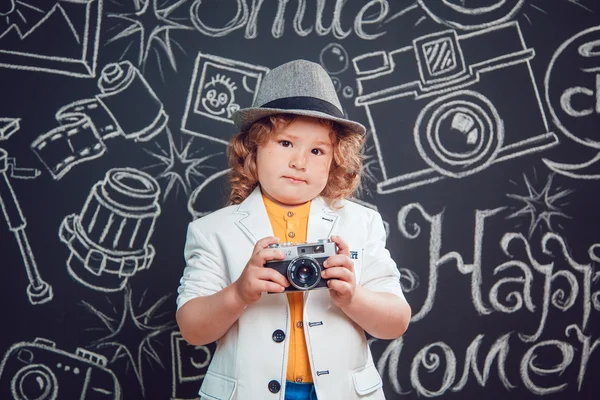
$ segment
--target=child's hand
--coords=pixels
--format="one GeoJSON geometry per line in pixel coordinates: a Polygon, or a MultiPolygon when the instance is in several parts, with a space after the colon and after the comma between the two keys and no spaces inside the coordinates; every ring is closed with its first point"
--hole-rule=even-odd
{"type": "Polygon", "coordinates": [[[264,267],[265,262],[271,260],[282,260],[285,256],[280,250],[267,247],[270,245],[278,242],[280,240],[275,237],[267,237],[258,241],[253,250],[252,255],[239,278],[234,284],[238,298],[246,305],[251,304],[258,300],[263,292],[283,292],[284,288],[290,285],[284,275],[273,269],[264,267]]]}
{"type": "Polygon", "coordinates": [[[350,257],[349,247],[345,241],[338,236],[331,236],[331,240],[335,242],[338,248],[338,254],[330,257],[324,263],[325,270],[321,274],[322,278],[329,279],[328,285],[331,290],[330,295],[333,303],[337,306],[341,308],[350,304],[354,296],[356,287],[356,280],[353,263],[350,257]]]}

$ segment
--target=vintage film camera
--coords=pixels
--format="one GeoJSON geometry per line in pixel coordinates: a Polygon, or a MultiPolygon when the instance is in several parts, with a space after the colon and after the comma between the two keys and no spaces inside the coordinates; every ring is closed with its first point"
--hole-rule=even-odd
{"type": "Polygon", "coordinates": [[[444,178],[461,178],[483,170],[493,163],[541,151],[556,145],[559,139],[549,129],[530,64],[536,52],[525,45],[518,23],[512,22],[481,30],[460,34],[453,30],[440,31],[415,38],[411,45],[390,52],[378,51],[362,55],[352,59],[357,76],[358,94],[354,105],[365,106],[383,178],[377,187],[379,193],[390,193],[432,183],[444,178]]]}
{"type": "Polygon", "coordinates": [[[120,386],[116,377],[112,371],[106,368],[107,360],[104,356],[81,348],[77,349],[75,354],[57,349],[54,342],[41,338],[37,338],[32,342],[22,342],[14,344],[6,353],[0,365],[0,399],[8,399],[27,400],[32,399],[49,400],[70,398],[119,400],[122,398],[120,386]]]}
{"type": "Polygon", "coordinates": [[[290,292],[327,288],[327,279],[322,279],[321,276],[324,261],[331,256],[337,254],[337,247],[335,243],[328,239],[323,239],[316,242],[292,243],[285,243],[273,244],[268,247],[281,250],[286,257],[282,260],[277,260],[267,261],[264,267],[273,268],[279,272],[287,278],[291,285],[284,290],[290,292]]]}

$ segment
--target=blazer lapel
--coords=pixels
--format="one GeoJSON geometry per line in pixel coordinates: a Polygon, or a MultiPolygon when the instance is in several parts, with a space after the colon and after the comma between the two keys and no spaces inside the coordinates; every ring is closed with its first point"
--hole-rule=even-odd
{"type": "MultiPolygon", "coordinates": [[[[240,219],[235,224],[243,231],[253,244],[265,237],[274,235],[269,218],[264,205],[260,188],[257,186],[253,191],[239,206],[235,212],[241,215],[240,219]]],[[[308,223],[307,236],[307,242],[313,242],[322,239],[327,239],[331,234],[336,224],[339,215],[327,205],[322,197],[316,197],[311,203],[308,223]]]]}
{"type": "Polygon", "coordinates": [[[321,239],[327,239],[331,234],[336,224],[339,215],[327,205],[322,197],[316,197],[311,203],[308,225],[307,236],[307,242],[314,242],[321,239]]]}
{"type": "Polygon", "coordinates": [[[235,223],[247,236],[254,245],[259,240],[265,237],[274,235],[272,229],[270,221],[264,205],[260,188],[257,186],[253,191],[239,206],[235,213],[241,214],[241,218],[235,223]]]}

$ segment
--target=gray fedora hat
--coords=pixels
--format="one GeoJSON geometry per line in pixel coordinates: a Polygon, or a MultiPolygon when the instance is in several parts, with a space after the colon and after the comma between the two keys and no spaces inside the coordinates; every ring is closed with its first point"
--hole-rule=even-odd
{"type": "Polygon", "coordinates": [[[319,64],[305,60],[295,60],[274,68],[265,75],[251,107],[238,110],[232,116],[233,121],[240,129],[245,130],[258,120],[267,116],[284,113],[327,119],[338,123],[361,135],[365,135],[366,129],[362,124],[346,119],[332,81],[328,74],[319,64]]]}

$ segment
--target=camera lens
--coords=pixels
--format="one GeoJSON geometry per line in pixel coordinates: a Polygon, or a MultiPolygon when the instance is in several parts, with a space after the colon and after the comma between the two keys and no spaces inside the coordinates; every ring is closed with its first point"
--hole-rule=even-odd
{"type": "Polygon", "coordinates": [[[288,279],[293,287],[299,290],[308,290],[316,286],[321,279],[320,275],[321,267],[315,259],[305,256],[300,256],[291,261],[288,267],[288,279]]]}
{"type": "Polygon", "coordinates": [[[25,400],[31,400],[35,399],[44,400],[53,400],[57,398],[58,383],[54,374],[47,366],[39,364],[34,364],[20,370],[15,376],[12,381],[12,390],[16,395],[18,399],[25,400]]]}

